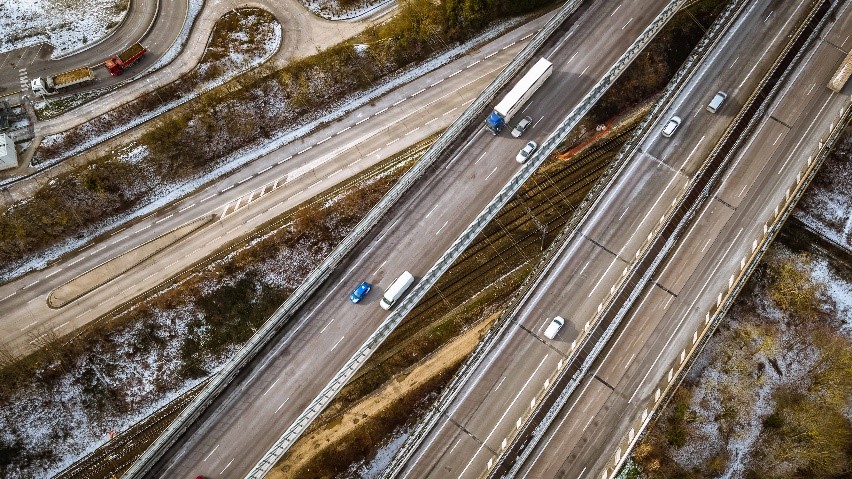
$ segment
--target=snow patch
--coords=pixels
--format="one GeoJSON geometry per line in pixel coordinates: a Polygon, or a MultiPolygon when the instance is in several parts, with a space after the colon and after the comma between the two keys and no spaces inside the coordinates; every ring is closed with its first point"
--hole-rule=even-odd
{"type": "Polygon", "coordinates": [[[129,3],[127,0],[78,0],[72,1],[38,0],[0,2],[0,53],[42,43],[48,43],[54,46],[53,56],[59,56],[96,43],[110,33],[127,15],[129,3]]]}

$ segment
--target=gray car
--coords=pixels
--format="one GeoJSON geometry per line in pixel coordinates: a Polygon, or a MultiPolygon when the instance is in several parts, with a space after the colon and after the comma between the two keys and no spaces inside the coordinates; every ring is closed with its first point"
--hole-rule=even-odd
{"type": "Polygon", "coordinates": [[[530,116],[526,116],[517,124],[511,133],[512,136],[516,138],[520,137],[529,126],[532,122],[532,118],[530,116]]]}

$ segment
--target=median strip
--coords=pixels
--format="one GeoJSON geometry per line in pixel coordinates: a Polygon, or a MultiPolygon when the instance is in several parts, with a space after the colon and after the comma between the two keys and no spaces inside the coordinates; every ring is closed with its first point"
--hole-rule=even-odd
{"type": "Polygon", "coordinates": [[[53,290],[48,296],[47,301],[48,306],[55,309],[61,308],[118,277],[149,259],[155,255],[212,220],[215,215],[207,215],[170,231],[123,254],[109,260],[76,277],[53,290]]]}

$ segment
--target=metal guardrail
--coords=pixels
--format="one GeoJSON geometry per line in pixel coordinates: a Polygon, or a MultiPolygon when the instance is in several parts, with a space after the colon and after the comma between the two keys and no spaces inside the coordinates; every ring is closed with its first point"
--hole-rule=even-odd
{"type": "MultiPolygon", "coordinates": [[[[641,418],[637,433],[633,428],[625,438],[627,443],[623,452],[620,446],[616,451],[613,472],[617,472],[623,465],[632,449],[642,436],[651,420],[668,404],[674,392],[679,386],[716,329],[759,264],[761,259],[787,220],[792,214],[794,208],[819,170],[822,164],[839,138],[845,125],[852,121],[852,101],[844,109],[840,116],[841,120],[834,126],[827,139],[820,142],[816,156],[809,157],[803,171],[797,175],[793,191],[788,190],[779,208],[777,208],[769,222],[765,224],[760,239],[754,241],[748,261],[743,257],[735,282],[733,274],[731,280],[717,301],[707,314],[701,334],[697,331],[693,337],[691,347],[687,347],[669,373],[668,380],[662,391],[657,388],[650,413],[646,407],[641,418]]],[[[819,33],[838,6],[835,2],[816,27],[807,42],[811,42],[819,33]]],[[[767,103],[774,97],[783,82],[779,81],[777,85],[767,97],[767,103]]],[[[807,46],[798,52],[791,64],[797,64],[807,46]]],[[[812,19],[818,8],[814,8],[805,23],[812,19]]],[[[789,73],[789,69],[781,77],[785,78],[789,73]]]]}
{"type": "MultiPolygon", "coordinates": [[[[635,57],[679,9],[684,0],[676,0],[667,5],[656,19],[645,30],[593,88],[589,95],[566,118],[519,173],[511,179],[504,191],[513,186],[520,177],[520,182],[511,194],[537,169],[576,124],[611,85],[635,57]]],[[[433,428],[442,413],[453,399],[461,385],[465,383],[491,347],[503,334],[515,312],[501,318],[502,325],[498,328],[490,330],[472,355],[465,363],[425,418],[395,455],[395,459],[382,475],[385,479],[398,475],[428,432],[433,428]]],[[[587,197],[599,194],[602,189],[606,189],[607,182],[599,182],[587,197]]],[[[585,200],[577,210],[589,212],[591,206],[585,200]]],[[[491,216],[497,215],[498,207],[491,216]]],[[[499,207],[508,202],[509,197],[499,207]]],[[[607,172],[606,177],[613,172],[607,172]]],[[[586,218],[584,214],[580,221],[586,218]]],[[[467,236],[467,231],[462,236],[467,236]]]]}
{"type": "MultiPolygon", "coordinates": [[[[369,339],[360,347],[358,351],[343,367],[266,454],[246,477],[256,479],[262,478],[283,455],[313,420],[337,394],[357,370],[393,331],[457,257],[463,252],[473,239],[511,197],[523,182],[546,157],[542,155],[537,163],[533,158],[522,171],[529,171],[529,175],[517,182],[518,174],[510,182],[474,221],[412,290],[369,339]]],[[[481,113],[497,94],[523,67],[534,55],[543,42],[579,7],[583,0],[571,0],[531,39],[529,43],[435,143],[416,166],[404,176],[387,195],[386,200],[402,183],[404,189],[399,190],[400,196],[443,152],[465,128],[480,120],[481,113]]],[[[393,202],[397,201],[399,197],[394,197],[393,202]]]]}
{"type": "MultiPolygon", "coordinates": [[[[441,136],[416,164],[391,188],[385,196],[319,266],[313,270],[285,302],[230,361],[225,364],[205,389],[133,465],[122,477],[129,478],[141,478],[190,425],[233,379],[238,373],[275,334],[297,309],[304,304],[308,297],[331,273],[338,264],[441,155],[444,149],[454,142],[461,132],[479,118],[480,114],[497,93],[522,67],[544,41],[583,0],[572,0],[556,14],[517,56],[441,136]]],[[[280,457],[310,422],[307,418],[319,414],[313,402],[311,407],[299,418],[257,465],[255,469],[264,468],[268,470],[274,463],[273,457],[280,457]]],[[[411,294],[388,319],[398,316],[410,304],[411,294]]],[[[324,390],[314,402],[328,402],[331,397],[324,390]]],[[[254,470],[249,477],[257,477],[254,470]]],[[[387,324],[387,319],[376,334],[387,324]]],[[[357,353],[350,362],[360,357],[357,353]]]]}
{"type": "MultiPolygon", "coordinates": [[[[728,152],[738,149],[746,133],[752,130],[765,109],[765,105],[777,92],[780,82],[773,84],[769,92],[763,91],[777,73],[777,68],[786,57],[804,29],[812,20],[818,9],[814,8],[791,41],[787,45],[734,121],[734,125],[744,120],[747,111],[752,111],[746,125],[740,128],[731,127],[719,142],[701,169],[696,173],[679,199],[664,216],[656,231],[660,232],[666,228],[672,228],[669,238],[662,244],[653,259],[648,255],[654,250],[650,247],[661,239],[656,236],[640,249],[637,259],[622,276],[622,282],[609,297],[607,306],[601,310],[597,317],[591,324],[596,326],[600,319],[613,311],[613,300],[627,293],[627,287],[631,288],[625,300],[615,313],[615,317],[595,341],[582,364],[576,370],[558,397],[548,407],[547,412],[531,434],[532,438],[518,457],[507,476],[514,477],[544,432],[572,394],[637,297],[654,272],[676,242],[681,232],[710,194],[710,190],[726,167],[731,155],[722,155],[716,162],[711,159],[721,154],[725,144],[728,152]],[[640,272],[639,268],[650,259],[646,270],[637,281],[627,281],[640,272]],[[710,178],[701,186],[701,178],[708,174],[710,178]],[[740,135],[730,143],[734,130],[740,135]],[[695,201],[687,206],[689,198],[696,195],[695,201]],[[716,168],[713,172],[708,171],[715,162],[716,168]],[[678,219],[677,211],[684,211],[678,219]],[[700,186],[701,190],[694,189],[700,186]]],[[[570,367],[566,367],[551,384],[555,386],[564,382],[570,367]]],[[[529,417],[541,415],[546,402],[540,401],[529,417]]],[[[591,342],[592,334],[588,334],[576,352],[586,350],[591,342]]],[[[506,458],[505,454],[513,449],[509,446],[501,452],[497,463],[506,458]]],[[[796,55],[790,63],[795,62],[800,55],[796,55]]],[[[576,360],[577,356],[573,354],[571,360],[576,360]]]]}

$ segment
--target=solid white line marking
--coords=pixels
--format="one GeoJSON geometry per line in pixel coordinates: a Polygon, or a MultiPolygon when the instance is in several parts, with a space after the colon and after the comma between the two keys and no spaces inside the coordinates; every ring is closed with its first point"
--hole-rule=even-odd
{"type": "Polygon", "coordinates": [[[218,449],[219,445],[218,443],[217,446],[207,455],[203,461],[204,462],[206,462],[207,459],[218,449]]]}
{"type": "Polygon", "coordinates": [[[327,328],[334,322],[335,318],[333,318],[321,329],[320,334],[324,333],[327,328]]]}
{"type": "Polygon", "coordinates": [[[497,391],[502,384],[506,378],[506,376],[503,376],[494,389],[494,391],[497,391]]]}
{"type": "Polygon", "coordinates": [[[263,395],[264,396],[271,391],[272,388],[279,382],[280,378],[280,377],[275,380],[275,381],[267,390],[263,395]]]}
{"type": "Polygon", "coordinates": [[[230,466],[234,459],[232,459],[225,467],[220,473],[221,474],[219,475],[224,474],[225,470],[230,466]]]}
{"type": "Polygon", "coordinates": [[[637,354],[633,353],[625,365],[625,369],[627,369],[636,355],[637,354]]]}
{"type": "Polygon", "coordinates": [[[438,206],[439,205],[435,205],[427,214],[424,218],[424,219],[428,219],[438,206]]]}
{"type": "Polygon", "coordinates": [[[377,273],[378,275],[379,270],[385,265],[387,261],[384,261],[377,269],[373,274],[374,277],[377,273]]]}
{"type": "Polygon", "coordinates": [[[499,167],[499,165],[493,169],[491,173],[485,178],[486,181],[494,174],[499,167]]]}
{"type": "Polygon", "coordinates": [[[448,219],[442,226],[435,234],[437,235],[447,226],[448,222],[448,219]]]}

